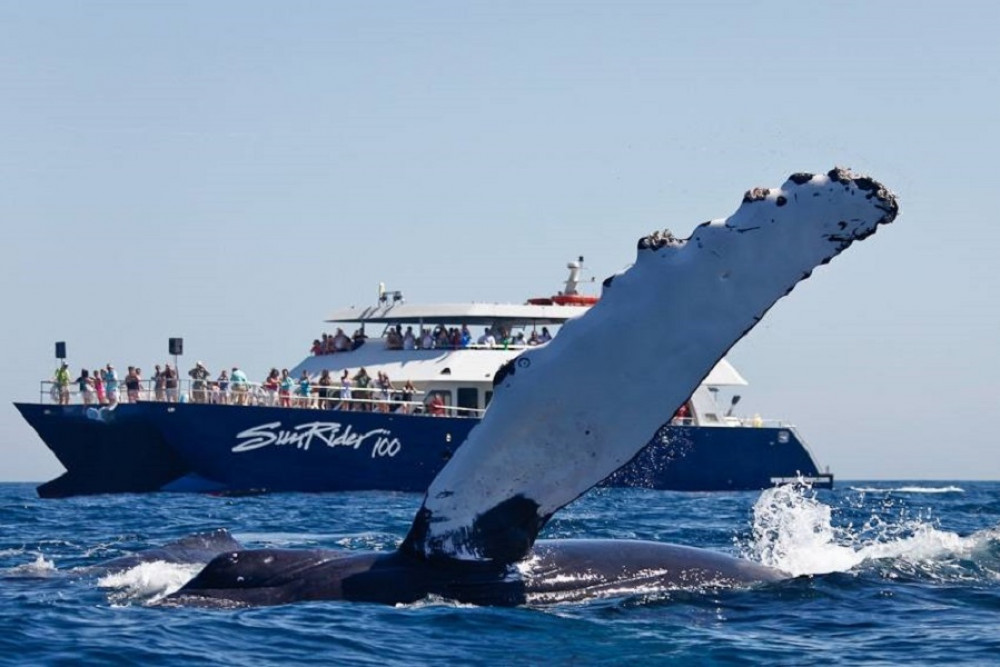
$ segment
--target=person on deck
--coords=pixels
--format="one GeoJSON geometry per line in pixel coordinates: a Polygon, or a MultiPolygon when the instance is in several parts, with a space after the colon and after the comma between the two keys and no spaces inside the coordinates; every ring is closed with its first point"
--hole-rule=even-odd
{"type": "Polygon", "coordinates": [[[434,338],[430,330],[425,328],[422,332],[420,342],[420,349],[432,349],[434,346],[434,338]]]}
{"type": "Polygon", "coordinates": [[[63,362],[55,372],[54,378],[58,399],[59,405],[68,405],[70,400],[70,392],[69,388],[70,380],[70,376],[67,363],[63,362]]]}
{"type": "Polygon", "coordinates": [[[84,404],[87,405],[91,405],[94,401],[92,382],[88,370],[82,368],[80,376],[74,381],[77,385],[84,404]]]}
{"type": "Polygon", "coordinates": [[[219,390],[219,400],[220,404],[228,404],[230,397],[229,393],[230,387],[230,379],[227,371],[224,368],[220,373],[216,381],[217,386],[219,390]]]}
{"type": "Polygon", "coordinates": [[[390,404],[392,392],[394,388],[387,374],[380,371],[378,377],[376,384],[378,388],[379,392],[378,396],[380,401],[379,410],[384,413],[390,412],[390,404]]]}
{"type": "Polygon", "coordinates": [[[109,405],[113,407],[117,405],[119,401],[119,379],[115,370],[112,364],[108,363],[103,374],[105,392],[109,405]]]}
{"type": "Polygon", "coordinates": [[[280,384],[279,372],[276,368],[272,368],[269,373],[262,386],[264,391],[265,404],[269,406],[273,406],[277,404],[277,400],[280,384]]]}
{"type": "Polygon", "coordinates": [[[351,340],[344,332],[341,328],[338,328],[333,338],[334,349],[338,352],[346,352],[351,350],[351,340]]]}
{"type": "Polygon", "coordinates": [[[237,367],[233,367],[230,374],[230,379],[234,397],[234,403],[237,405],[247,405],[247,398],[249,381],[245,373],[237,367]]]}
{"type": "Polygon", "coordinates": [[[321,409],[333,409],[332,401],[334,397],[334,391],[333,386],[334,382],[328,369],[323,369],[320,377],[317,382],[318,388],[317,394],[319,403],[318,407],[321,409]]]}
{"type": "Polygon", "coordinates": [[[206,393],[206,382],[210,376],[209,372],[205,367],[201,361],[198,361],[195,367],[189,371],[189,375],[193,380],[192,385],[191,398],[194,403],[205,403],[207,398],[206,393]]]}
{"type": "Polygon", "coordinates": [[[411,411],[411,407],[408,403],[412,402],[416,391],[414,386],[410,380],[407,380],[402,389],[401,394],[401,398],[403,403],[400,410],[404,414],[409,414],[411,411]]]}
{"type": "Polygon", "coordinates": [[[133,403],[138,402],[141,383],[141,377],[135,367],[129,366],[124,382],[126,391],[127,402],[133,403]]]}
{"type": "Polygon", "coordinates": [[[351,403],[350,401],[352,396],[351,385],[351,381],[348,370],[345,369],[340,379],[340,400],[339,409],[344,410],[351,410],[351,403]]]}
{"type": "Polygon", "coordinates": [[[427,406],[430,415],[435,416],[445,416],[446,412],[445,403],[442,396],[439,392],[435,392],[428,402],[427,406]]]}
{"type": "Polygon", "coordinates": [[[154,391],[154,399],[159,402],[164,401],[166,396],[165,389],[165,382],[166,378],[159,364],[154,366],[155,370],[153,377],[154,391]]]}
{"type": "Polygon", "coordinates": [[[299,407],[305,408],[310,406],[311,386],[310,378],[307,371],[303,370],[298,383],[299,407]]]}
{"type": "Polygon", "coordinates": [[[279,407],[291,407],[291,397],[294,386],[294,380],[290,375],[288,369],[282,369],[279,384],[279,407]]]}
{"type": "Polygon", "coordinates": [[[362,402],[358,404],[357,410],[365,412],[371,411],[371,404],[367,402],[371,397],[371,392],[368,388],[372,385],[372,380],[363,366],[353,378],[354,385],[358,388],[353,393],[357,399],[361,399],[362,402]]]}
{"type": "Polygon", "coordinates": [[[103,405],[106,403],[106,395],[105,395],[103,378],[100,369],[95,369],[92,376],[92,380],[97,401],[98,404],[103,405]]]}
{"type": "Polygon", "coordinates": [[[176,369],[168,364],[165,364],[163,373],[164,377],[164,385],[167,402],[177,402],[179,398],[178,381],[179,383],[178,373],[176,369]]]}

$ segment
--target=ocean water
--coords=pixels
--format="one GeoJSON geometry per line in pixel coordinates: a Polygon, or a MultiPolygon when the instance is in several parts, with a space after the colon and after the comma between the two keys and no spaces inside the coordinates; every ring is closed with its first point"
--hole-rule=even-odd
{"type": "Polygon", "coordinates": [[[0,665],[189,665],[356,664],[360,665],[637,664],[999,664],[1000,659],[1000,483],[942,482],[840,482],[834,491],[787,487],[758,493],[690,494],[628,489],[596,489],[559,513],[545,530],[544,537],[604,537],[649,539],[717,549],[786,569],[799,577],[779,584],[728,590],[668,590],[534,608],[479,608],[433,599],[398,607],[330,601],[234,610],[180,608],[157,603],[196,573],[198,565],[148,563],[111,575],[87,571],[92,566],[196,532],[223,527],[248,546],[390,549],[402,538],[421,499],[419,495],[386,493],[282,494],[240,497],[158,494],[40,500],[30,484],[0,484],[0,665]]]}

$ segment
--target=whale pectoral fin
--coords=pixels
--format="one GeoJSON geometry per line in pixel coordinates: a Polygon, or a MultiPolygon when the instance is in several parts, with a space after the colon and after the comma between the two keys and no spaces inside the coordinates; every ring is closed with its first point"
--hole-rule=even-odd
{"type": "Polygon", "coordinates": [[[558,335],[544,346],[527,350],[498,375],[490,408],[429,487],[403,549],[426,559],[455,559],[512,562],[523,557],[550,516],[634,458],[687,399],[734,344],[757,324],[771,307],[817,267],[894,219],[899,209],[894,194],[874,180],[837,168],[826,174],[795,174],[780,188],[750,189],[737,211],[728,218],[697,226],[688,240],[657,233],[639,243],[635,263],[607,284],[601,300],[583,315],[566,323],[558,335]]]}

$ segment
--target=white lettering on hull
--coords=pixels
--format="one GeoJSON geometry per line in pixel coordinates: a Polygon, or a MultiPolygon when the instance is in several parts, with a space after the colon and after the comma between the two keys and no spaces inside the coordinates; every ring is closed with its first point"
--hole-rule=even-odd
{"type": "Polygon", "coordinates": [[[370,442],[372,458],[394,457],[402,450],[402,443],[387,429],[374,429],[363,433],[354,431],[350,424],[345,426],[337,422],[313,422],[302,424],[286,429],[281,429],[282,423],[278,421],[260,425],[244,430],[236,435],[236,439],[241,441],[231,449],[232,453],[244,453],[271,446],[288,447],[308,451],[315,441],[330,448],[342,447],[357,450],[370,442]]]}

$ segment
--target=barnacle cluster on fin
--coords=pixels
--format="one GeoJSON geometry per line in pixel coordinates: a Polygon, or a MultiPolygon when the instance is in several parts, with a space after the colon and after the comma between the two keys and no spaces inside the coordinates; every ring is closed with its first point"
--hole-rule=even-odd
{"type": "Polygon", "coordinates": [[[675,236],[670,229],[666,228],[661,231],[657,230],[646,236],[639,239],[638,246],[638,250],[650,249],[654,251],[669,245],[680,245],[684,242],[675,236]]]}

